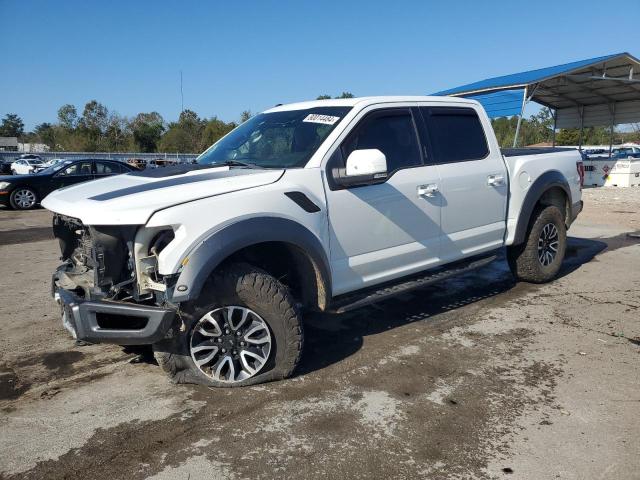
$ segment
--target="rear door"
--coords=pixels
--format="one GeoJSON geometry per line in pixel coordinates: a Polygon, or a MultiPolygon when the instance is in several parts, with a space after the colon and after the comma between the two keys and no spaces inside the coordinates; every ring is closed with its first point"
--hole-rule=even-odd
{"type": "Polygon", "coordinates": [[[436,195],[426,195],[421,192],[429,185],[438,185],[437,167],[425,163],[417,135],[417,129],[420,118],[416,118],[411,108],[378,108],[364,112],[355,126],[333,154],[327,166],[328,186],[326,192],[330,231],[330,255],[333,283],[333,294],[337,295],[407,275],[424,269],[438,261],[440,234],[440,198],[436,195]],[[386,181],[353,187],[342,187],[331,184],[332,170],[344,167],[345,160],[352,151],[360,149],[377,149],[386,155],[388,175],[386,181]]]}
{"type": "Polygon", "coordinates": [[[122,173],[125,171],[121,165],[117,162],[109,161],[95,161],[95,179],[103,178],[114,175],[122,173]]]}
{"type": "Polygon", "coordinates": [[[470,105],[458,107],[420,107],[440,178],[439,188],[442,199],[441,224],[442,228],[441,255],[443,261],[450,261],[502,247],[506,226],[506,214],[508,187],[506,167],[499,149],[490,147],[485,130],[492,128],[484,115],[480,116],[477,110],[470,105]]]}

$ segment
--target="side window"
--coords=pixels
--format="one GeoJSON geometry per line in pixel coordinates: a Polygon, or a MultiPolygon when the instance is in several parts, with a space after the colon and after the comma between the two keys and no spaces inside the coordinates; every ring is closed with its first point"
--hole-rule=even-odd
{"type": "Polygon", "coordinates": [[[489,152],[485,134],[479,118],[475,110],[471,108],[441,107],[421,107],[435,154],[437,162],[446,163],[478,160],[486,157],[489,152]]]}
{"type": "Polygon", "coordinates": [[[398,169],[423,165],[421,157],[412,116],[408,110],[384,113],[375,113],[361,123],[342,145],[342,152],[345,162],[351,151],[365,149],[377,149],[386,155],[388,173],[392,173],[398,169]]]}
{"type": "Polygon", "coordinates": [[[121,169],[119,165],[109,162],[101,162],[97,161],[96,164],[96,174],[101,175],[109,175],[114,174],[121,173],[121,169]]]}
{"type": "Polygon", "coordinates": [[[79,162],[74,164],[73,164],[59,172],[58,175],[63,176],[76,176],[80,175],[84,176],[87,175],[91,175],[91,162],[79,162]]]}

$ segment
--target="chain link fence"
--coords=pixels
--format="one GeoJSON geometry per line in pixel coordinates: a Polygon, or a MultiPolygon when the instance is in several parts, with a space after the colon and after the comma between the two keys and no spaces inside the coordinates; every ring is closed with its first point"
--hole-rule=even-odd
{"type": "MultiPolygon", "coordinates": [[[[147,161],[154,160],[169,160],[176,161],[180,163],[190,163],[198,157],[198,154],[172,153],[151,153],[129,152],[28,152],[27,155],[33,154],[41,157],[45,161],[55,158],[76,159],[92,158],[93,159],[107,159],[116,160],[124,162],[131,159],[139,159],[147,161]]],[[[19,158],[24,152],[6,151],[0,151],[0,161],[13,161],[19,158]]]]}

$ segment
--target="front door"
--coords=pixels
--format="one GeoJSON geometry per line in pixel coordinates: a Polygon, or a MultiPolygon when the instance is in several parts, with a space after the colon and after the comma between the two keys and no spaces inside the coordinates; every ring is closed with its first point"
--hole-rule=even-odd
{"type": "Polygon", "coordinates": [[[94,178],[93,169],[93,162],[89,160],[85,161],[78,161],[62,169],[53,176],[51,183],[52,191],[63,187],[91,180],[94,178]]]}
{"type": "Polygon", "coordinates": [[[327,197],[330,233],[330,257],[333,281],[333,295],[337,295],[420,271],[438,262],[440,229],[440,196],[428,193],[429,186],[437,185],[439,181],[436,166],[425,165],[416,130],[416,120],[410,108],[387,108],[370,111],[362,118],[332,157],[327,169],[328,176],[334,168],[344,167],[344,161],[352,151],[362,149],[378,149],[386,156],[388,176],[384,183],[345,188],[327,183],[327,197]]]}
{"type": "Polygon", "coordinates": [[[492,128],[488,125],[483,126],[477,111],[469,107],[420,107],[433,150],[440,178],[440,192],[443,204],[441,216],[442,233],[441,246],[442,261],[451,261],[492,250],[502,246],[506,227],[506,215],[508,188],[506,167],[499,150],[490,148],[484,128],[492,128]]]}

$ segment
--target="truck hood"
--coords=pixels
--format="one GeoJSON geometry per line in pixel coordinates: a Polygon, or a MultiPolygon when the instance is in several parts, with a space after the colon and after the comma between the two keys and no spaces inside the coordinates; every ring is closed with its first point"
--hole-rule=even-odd
{"type": "Polygon", "coordinates": [[[229,167],[177,166],[120,175],[63,188],[52,192],[41,202],[44,207],[53,212],[80,219],[86,225],[144,225],[154,213],[165,208],[179,204],[235,191],[262,186],[276,182],[285,172],[281,169],[271,169],[267,170],[246,168],[229,167]]]}

